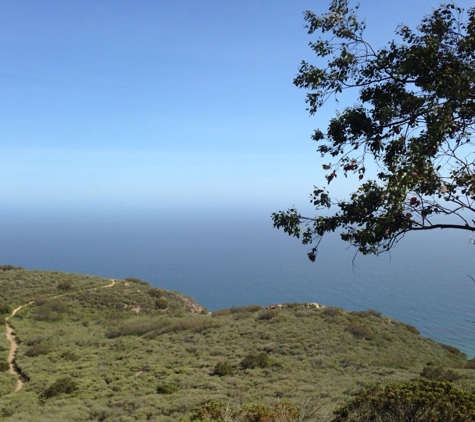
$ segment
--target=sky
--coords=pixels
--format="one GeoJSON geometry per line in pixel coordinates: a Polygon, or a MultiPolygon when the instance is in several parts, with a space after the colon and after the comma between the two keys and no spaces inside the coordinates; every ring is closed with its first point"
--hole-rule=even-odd
{"type": "MultiPolygon", "coordinates": [[[[338,106],[333,103],[311,118],[305,110],[305,92],[296,88],[292,83],[302,59],[314,60],[307,43],[312,40],[304,30],[303,11],[308,10],[324,14],[330,2],[295,0],[189,0],[159,1],[91,0],[71,1],[56,0],[30,1],[3,1],[0,10],[0,144],[0,213],[50,212],[101,213],[146,211],[190,215],[249,213],[269,213],[294,205],[306,207],[313,184],[323,184],[322,162],[310,137],[314,128],[325,127],[338,106]]],[[[389,0],[385,1],[361,0],[359,14],[366,19],[368,39],[378,48],[395,37],[394,30],[399,23],[415,26],[422,16],[438,5],[436,1],[389,0]]],[[[348,187],[343,179],[336,188],[344,192],[348,187]]],[[[468,0],[457,3],[463,7],[471,6],[468,0]]]]}

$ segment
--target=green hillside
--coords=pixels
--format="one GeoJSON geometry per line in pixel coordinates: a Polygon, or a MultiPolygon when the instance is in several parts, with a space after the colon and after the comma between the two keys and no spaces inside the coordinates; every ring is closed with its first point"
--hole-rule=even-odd
{"type": "Polygon", "coordinates": [[[305,401],[321,409],[312,420],[320,421],[357,394],[376,384],[417,379],[423,371],[436,377],[450,379],[458,387],[468,391],[475,391],[475,372],[463,354],[456,349],[421,337],[415,327],[387,318],[376,311],[348,312],[340,309],[307,307],[303,304],[285,304],[282,309],[268,310],[256,305],[217,311],[211,314],[188,297],[175,292],[154,288],[138,279],[112,280],[92,276],[16,269],[5,266],[0,273],[0,311],[5,319],[19,306],[25,305],[2,326],[10,325],[19,343],[14,365],[24,383],[17,392],[18,373],[9,374],[8,356],[11,346],[5,335],[0,337],[0,390],[0,419],[7,421],[164,421],[189,420],[192,410],[212,399],[234,406],[242,403],[275,405],[277,401],[288,402],[298,408],[305,401]]]}

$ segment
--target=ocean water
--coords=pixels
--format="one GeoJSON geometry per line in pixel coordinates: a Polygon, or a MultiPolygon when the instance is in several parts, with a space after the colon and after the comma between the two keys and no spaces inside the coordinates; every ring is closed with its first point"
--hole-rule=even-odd
{"type": "Polygon", "coordinates": [[[192,221],[163,216],[126,215],[8,217],[0,225],[0,262],[32,269],[65,271],[119,278],[134,277],[146,280],[155,286],[177,291],[190,296],[210,310],[250,304],[266,305],[288,302],[312,302],[354,310],[376,309],[389,316],[416,326],[424,336],[459,348],[471,357],[475,357],[475,283],[469,276],[475,277],[475,246],[468,243],[470,235],[464,232],[438,230],[438,232],[407,235],[391,253],[375,257],[358,256],[335,236],[324,239],[315,263],[311,263],[306,256],[307,248],[273,227],[268,214],[254,217],[203,219],[196,218],[192,221]]]}

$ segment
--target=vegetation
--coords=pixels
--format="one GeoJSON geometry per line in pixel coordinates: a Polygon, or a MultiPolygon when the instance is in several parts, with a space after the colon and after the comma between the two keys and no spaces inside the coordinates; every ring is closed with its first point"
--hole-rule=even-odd
{"type": "Polygon", "coordinates": [[[309,11],[305,15],[309,35],[321,34],[310,46],[316,56],[324,61],[322,68],[304,61],[293,83],[306,91],[309,114],[314,114],[331,98],[338,98],[345,91],[358,98],[354,104],[337,113],[330,121],[326,132],[317,128],[312,137],[318,144],[318,152],[329,160],[323,167],[329,185],[337,176],[354,177],[360,187],[346,200],[333,200],[327,188],[315,187],[310,201],[322,215],[306,218],[294,208],[272,214],[274,227],[281,228],[288,234],[302,239],[303,244],[314,244],[307,256],[314,262],[322,236],[337,230],[342,238],[364,254],[376,254],[391,249],[407,232],[449,228],[474,231],[475,189],[473,138],[472,132],[475,124],[474,92],[475,68],[475,9],[463,10],[452,4],[442,5],[423,18],[416,31],[402,25],[397,28],[398,41],[391,41],[380,49],[373,47],[364,37],[365,24],[357,18],[357,8],[350,10],[347,0],[333,0],[328,13],[319,15],[309,11]]]}
{"type": "Polygon", "coordinates": [[[424,379],[413,382],[396,384],[390,384],[383,388],[376,387],[360,395],[349,404],[336,412],[337,416],[333,422],[388,421],[407,421],[416,422],[439,421],[465,422],[475,420],[475,394],[462,391],[454,387],[451,383],[424,379]]]}
{"type": "Polygon", "coordinates": [[[412,326],[392,320],[375,310],[348,312],[338,308],[306,308],[304,304],[290,304],[280,309],[267,310],[257,305],[220,310],[210,314],[191,299],[175,292],[154,288],[138,279],[114,280],[71,274],[10,269],[0,273],[0,301],[13,309],[26,304],[9,320],[19,343],[15,363],[25,382],[20,391],[14,392],[17,376],[8,373],[6,362],[10,346],[4,335],[0,337],[0,361],[4,362],[0,376],[0,419],[7,421],[97,421],[199,421],[208,412],[205,420],[262,421],[328,421],[335,409],[344,405],[374,385],[406,382],[423,376],[432,380],[451,378],[456,388],[473,392],[475,388],[475,366],[458,349],[423,338],[412,326]],[[157,307],[155,300],[165,298],[168,308],[157,307]],[[217,415],[234,415],[232,419],[221,419],[217,415]],[[67,290],[58,289],[65,281],[69,286],[67,290]]]}

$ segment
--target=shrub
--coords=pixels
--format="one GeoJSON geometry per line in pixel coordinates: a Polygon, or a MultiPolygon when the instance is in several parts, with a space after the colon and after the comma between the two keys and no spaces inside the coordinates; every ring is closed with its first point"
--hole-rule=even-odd
{"type": "Polygon", "coordinates": [[[175,384],[159,384],[156,389],[157,393],[160,394],[171,394],[177,391],[179,387],[175,384]]]}
{"type": "Polygon", "coordinates": [[[163,310],[169,308],[169,303],[167,299],[167,298],[162,296],[162,297],[156,299],[155,302],[155,307],[160,310],[163,310]]]}
{"type": "Polygon", "coordinates": [[[229,410],[229,406],[221,402],[212,400],[204,404],[196,407],[193,412],[190,418],[190,422],[199,422],[208,421],[210,422],[226,420],[231,416],[226,414],[229,410]],[[229,417],[225,419],[226,415],[229,417]]]}
{"type": "Polygon", "coordinates": [[[0,372],[5,372],[9,370],[10,366],[10,365],[7,360],[0,360],[0,372]]]}
{"type": "Polygon", "coordinates": [[[258,313],[260,314],[257,315],[257,319],[262,321],[266,321],[271,320],[276,316],[276,312],[273,310],[264,310],[258,313]]]}
{"type": "Polygon", "coordinates": [[[381,312],[371,308],[367,309],[366,311],[369,315],[379,318],[383,317],[381,312]]]}
{"type": "Polygon", "coordinates": [[[469,360],[468,361],[465,366],[465,368],[470,369],[475,369],[475,358],[473,358],[469,360]]]}
{"type": "Polygon", "coordinates": [[[404,323],[403,324],[407,329],[409,331],[414,334],[419,335],[420,333],[418,329],[412,325],[404,323]]]}
{"type": "Polygon", "coordinates": [[[456,389],[451,383],[424,379],[416,381],[397,384],[389,384],[384,387],[375,387],[359,395],[347,405],[335,411],[333,422],[387,421],[407,421],[416,422],[439,421],[465,422],[475,420],[475,394],[456,389]]]}
{"type": "Polygon", "coordinates": [[[160,334],[170,333],[184,331],[188,330],[197,333],[199,333],[207,329],[214,327],[215,325],[213,322],[207,319],[190,317],[185,319],[178,320],[164,327],[160,330],[160,334]]]}
{"type": "Polygon", "coordinates": [[[78,389],[76,382],[69,377],[63,377],[58,379],[49,387],[43,392],[42,396],[48,399],[57,396],[61,394],[71,394],[78,389]]]}
{"type": "Polygon", "coordinates": [[[367,340],[372,340],[373,335],[370,329],[355,322],[351,322],[347,327],[347,331],[348,331],[356,337],[361,338],[367,340]]]}
{"type": "Polygon", "coordinates": [[[123,336],[141,336],[156,330],[159,328],[157,322],[149,320],[137,319],[128,321],[127,321],[118,326],[108,330],[105,334],[107,338],[115,338],[123,336]]]}
{"type": "Polygon", "coordinates": [[[213,312],[212,312],[211,316],[214,317],[227,316],[231,315],[231,310],[229,309],[223,309],[221,310],[217,310],[213,312]]]}
{"type": "Polygon", "coordinates": [[[235,306],[230,308],[230,312],[233,314],[240,313],[245,313],[249,312],[251,313],[263,310],[263,306],[255,304],[250,304],[252,305],[242,306],[235,306]]]}
{"type": "Polygon", "coordinates": [[[6,265],[0,265],[0,271],[5,271],[20,270],[24,268],[22,267],[16,267],[8,264],[6,265]]]}
{"type": "Polygon", "coordinates": [[[153,287],[149,289],[148,292],[149,295],[154,298],[159,298],[163,296],[163,290],[156,288],[153,287]]]}
{"type": "Polygon", "coordinates": [[[445,344],[441,344],[442,348],[443,348],[450,353],[461,357],[465,359],[467,358],[466,354],[461,351],[457,348],[451,345],[445,344]]]}
{"type": "Polygon", "coordinates": [[[59,282],[57,287],[58,287],[59,290],[66,291],[70,290],[72,288],[73,284],[70,280],[64,280],[60,282],[59,282]]]}
{"type": "Polygon", "coordinates": [[[193,422],[219,422],[228,421],[251,422],[294,422],[308,420],[300,418],[299,411],[289,404],[280,402],[275,404],[273,408],[262,404],[251,404],[233,405],[213,400],[196,407],[190,419],[193,422]]]}
{"type": "Polygon", "coordinates": [[[213,375],[216,375],[221,377],[224,376],[229,375],[233,375],[235,371],[235,367],[230,364],[226,362],[219,362],[215,367],[213,371],[213,375]]]}
{"type": "Polygon", "coordinates": [[[335,307],[328,307],[323,309],[323,315],[326,317],[334,317],[339,316],[342,312],[343,311],[339,308],[335,307]]]}
{"type": "Polygon", "coordinates": [[[62,314],[69,312],[69,308],[67,304],[63,302],[56,300],[52,300],[44,301],[46,300],[41,300],[36,303],[37,306],[34,313],[34,317],[37,321],[54,322],[59,320],[62,318],[62,314]]]}
{"type": "Polygon", "coordinates": [[[30,357],[34,357],[42,355],[45,355],[51,352],[52,350],[51,346],[41,343],[36,343],[31,346],[26,350],[25,355],[25,356],[30,357]]]}
{"type": "Polygon", "coordinates": [[[79,360],[79,356],[73,351],[69,350],[65,350],[61,355],[62,358],[68,361],[75,361],[79,360]]]}
{"type": "Polygon", "coordinates": [[[246,356],[240,364],[241,369],[245,369],[264,368],[271,366],[271,360],[269,355],[265,352],[261,352],[257,354],[250,354],[246,356]]]}
{"type": "Polygon", "coordinates": [[[459,374],[454,371],[450,369],[446,369],[440,366],[428,363],[421,373],[421,377],[432,380],[453,382],[461,378],[459,374]]]}
{"type": "Polygon", "coordinates": [[[140,279],[132,277],[129,277],[125,279],[125,281],[133,283],[142,284],[140,285],[148,286],[149,284],[148,282],[140,280],[140,279]]]}
{"type": "Polygon", "coordinates": [[[9,314],[13,311],[12,310],[11,306],[5,303],[0,303],[0,314],[9,314]]]}

